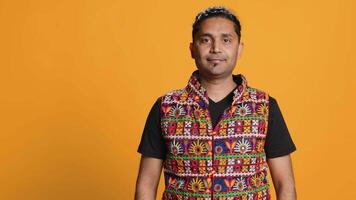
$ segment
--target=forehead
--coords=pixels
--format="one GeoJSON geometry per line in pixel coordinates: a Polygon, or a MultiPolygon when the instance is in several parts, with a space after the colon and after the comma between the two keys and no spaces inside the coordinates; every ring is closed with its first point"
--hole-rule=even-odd
{"type": "Polygon", "coordinates": [[[198,35],[206,34],[217,35],[226,34],[230,34],[237,37],[237,35],[234,28],[234,23],[228,19],[220,17],[210,17],[212,18],[205,19],[205,20],[201,22],[199,30],[198,35]]]}

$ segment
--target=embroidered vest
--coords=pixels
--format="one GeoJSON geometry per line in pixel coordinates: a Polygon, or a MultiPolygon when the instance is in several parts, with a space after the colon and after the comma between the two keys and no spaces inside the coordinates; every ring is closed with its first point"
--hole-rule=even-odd
{"type": "Polygon", "coordinates": [[[161,127],[167,150],[167,155],[163,164],[165,184],[165,188],[162,199],[211,200],[227,200],[244,199],[248,200],[265,199],[270,199],[269,186],[267,179],[268,168],[264,148],[268,122],[269,103],[267,93],[257,89],[249,87],[243,74],[233,75],[234,80],[240,80],[241,84],[234,90],[233,102],[231,106],[225,110],[214,129],[208,109],[209,102],[206,90],[200,84],[198,71],[194,71],[190,78],[187,86],[183,89],[172,91],[162,96],[161,111],[161,127]]]}

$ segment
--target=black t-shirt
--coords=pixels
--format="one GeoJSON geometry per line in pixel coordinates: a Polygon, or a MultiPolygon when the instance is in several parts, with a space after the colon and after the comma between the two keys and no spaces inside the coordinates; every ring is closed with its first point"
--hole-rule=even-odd
{"type": "MultiPolygon", "coordinates": [[[[277,102],[273,97],[269,96],[269,102],[270,104],[268,120],[268,127],[265,145],[264,147],[267,158],[273,158],[283,156],[291,153],[296,150],[296,147],[292,140],[277,102]]],[[[137,152],[149,157],[158,158],[164,160],[166,156],[167,149],[166,148],[161,130],[160,115],[160,107],[161,101],[159,97],[151,109],[146,121],[139,146],[137,152]]],[[[233,90],[223,99],[218,102],[215,102],[209,99],[209,112],[211,116],[213,128],[215,127],[224,110],[231,106],[233,99],[233,90]]]]}
{"type": "Polygon", "coordinates": [[[213,129],[215,127],[223,113],[224,113],[224,110],[228,108],[232,103],[233,101],[233,97],[234,93],[233,92],[236,88],[230,92],[227,96],[218,102],[215,102],[209,98],[209,105],[208,109],[211,117],[213,129]]]}

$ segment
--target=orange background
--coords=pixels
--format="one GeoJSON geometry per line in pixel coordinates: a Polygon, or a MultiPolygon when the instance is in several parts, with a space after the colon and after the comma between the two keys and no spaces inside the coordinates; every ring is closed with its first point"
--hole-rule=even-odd
{"type": "MultiPolygon", "coordinates": [[[[116,1],[112,0],[82,1],[47,1],[43,0],[21,1],[0,0],[0,124],[0,200],[75,200],[79,199],[96,200],[133,199],[140,155],[136,152],[147,115],[156,98],[170,90],[184,87],[195,66],[190,56],[188,45],[191,40],[191,25],[196,14],[207,6],[215,5],[216,1],[116,1]]],[[[299,199],[354,199],[356,195],[355,150],[356,139],[355,122],[356,84],[355,77],[356,55],[355,0],[317,0],[285,1],[237,0],[219,2],[235,11],[242,21],[242,40],[245,44],[244,53],[234,72],[245,74],[250,86],[264,90],[277,99],[291,134],[298,149],[292,156],[299,199]]],[[[157,197],[162,193],[164,183],[162,178],[157,197]]]]}

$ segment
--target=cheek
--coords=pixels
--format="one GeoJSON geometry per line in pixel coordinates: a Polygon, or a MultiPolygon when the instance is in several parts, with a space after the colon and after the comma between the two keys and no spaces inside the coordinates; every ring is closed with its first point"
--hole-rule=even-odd
{"type": "Polygon", "coordinates": [[[208,54],[210,52],[204,49],[198,49],[198,51],[196,53],[196,58],[200,59],[204,59],[208,54]]]}
{"type": "Polygon", "coordinates": [[[231,49],[229,52],[230,58],[235,58],[233,59],[237,58],[238,54],[238,50],[236,49],[231,49]]]}

